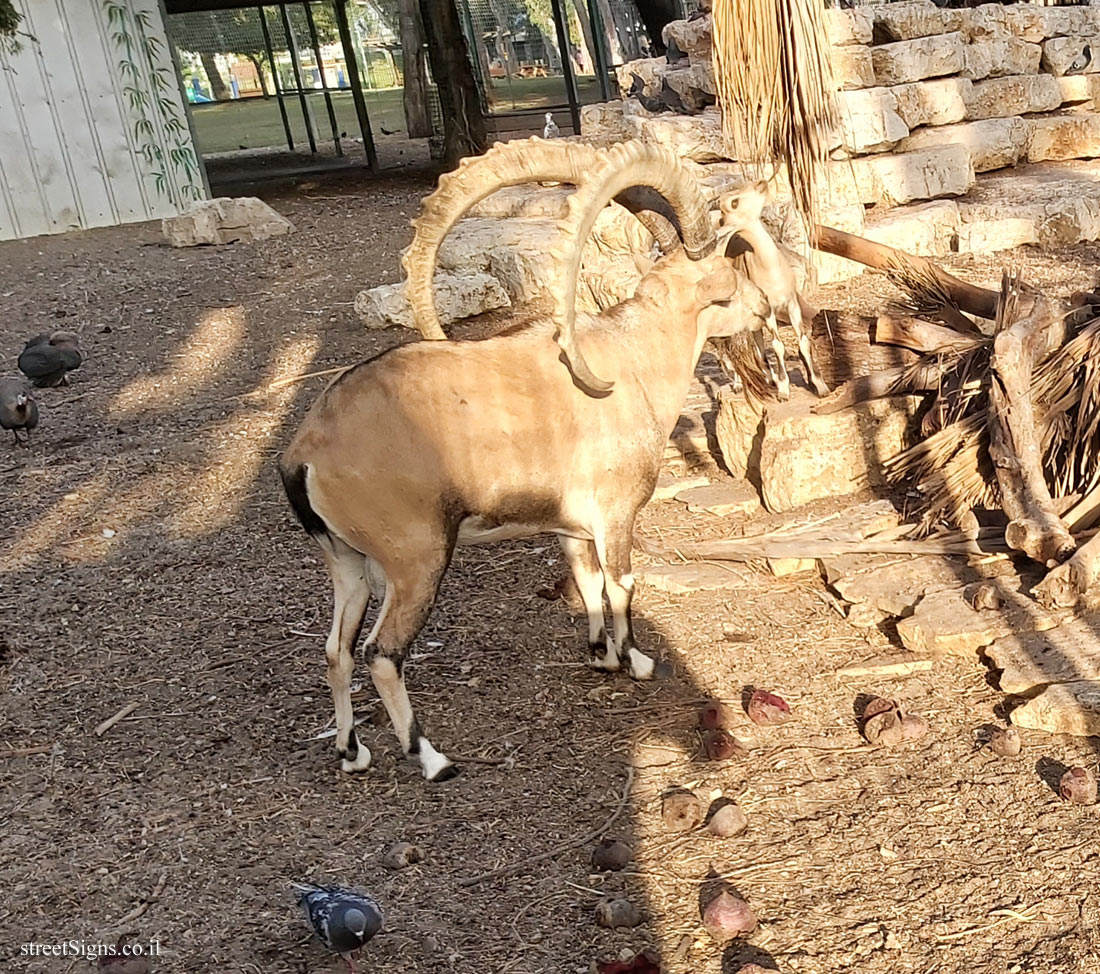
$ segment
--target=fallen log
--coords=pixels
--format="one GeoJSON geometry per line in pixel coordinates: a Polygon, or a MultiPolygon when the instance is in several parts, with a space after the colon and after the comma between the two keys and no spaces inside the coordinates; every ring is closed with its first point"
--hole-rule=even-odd
{"type": "Polygon", "coordinates": [[[1079,548],[1067,561],[1050,571],[1044,580],[1032,589],[1032,593],[1042,605],[1048,608],[1070,608],[1076,606],[1083,596],[1100,583],[1100,536],[1095,536],[1079,548]]]}
{"type": "MultiPolygon", "coordinates": [[[[816,229],[816,245],[817,249],[908,279],[920,280],[941,291],[960,311],[991,320],[996,317],[999,292],[970,284],[957,278],[925,259],[846,232],[818,225],[816,229]]],[[[977,331],[970,322],[970,331],[977,331]]]]}
{"type": "Polygon", "coordinates": [[[877,317],[875,325],[874,341],[879,344],[899,346],[920,353],[928,353],[946,349],[962,351],[972,347],[980,340],[978,336],[963,334],[952,328],[908,316],[898,316],[885,314],[877,317]]]}
{"type": "MultiPolygon", "coordinates": [[[[1036,364],[1065,342],[1064,313],[1055,303],[1040,295],[1033,298],[1031,313],[1000,329],[995,338],[990,362],[989,421],[989,450],[1002,496],[1002,507],[1010,519],[1004,536],[1010,547],[1051,568],[1060,562],[1076,548],[1071,534],[1056,512],[1042,469],[1042,452],[1032,400],[1032,375],[1036,364]]],[[[1002,286],[1001,319],[1006,323],[1017,317],[1021,284],[1019,278],[1005,275],[1002,286]]]]}

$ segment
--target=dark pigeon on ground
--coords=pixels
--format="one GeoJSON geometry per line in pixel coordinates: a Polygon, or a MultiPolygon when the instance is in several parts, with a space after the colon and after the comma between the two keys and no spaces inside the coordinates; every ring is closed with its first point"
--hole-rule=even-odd
{"type": "Polygon", "coordinates": [[[678,63],[689,56],[677,46],[674,40],[670,38],[667,44],[666,51],[666,60],[668,64],[673,65],[678,63]]]}
{"type": "Polygon", "coordinates": [[[51,334],[39,334],[28,341],[18,359],[18,368],[38,387],[55,386],[66,382],[67,373],[80,367],[84,358],[79,348],[79,338],[74,332],[56,331],[51,334]]]}
{"type": "Polygon", "coordinates": [[[18,434],[19,430],[28,431],[38,425],[39,415],[37,403],[25,387],[23,381],[16,379],[1,379],[0,384],[0,428],[12,431],[17,445],[20,441],[18,434]]]}
{"type": "Polygon", "coordinates": [[[335,886],[323,886],[310,883],[293,883],[293,887],[298,893],[298,903],[305,911],[313,931],[326,947],[342,956],[348,964],[351,974],[356,974],[351,954],[364,946],[382,927],[383,919],[380,907],[374,899],[363,893],[335,886]]]}

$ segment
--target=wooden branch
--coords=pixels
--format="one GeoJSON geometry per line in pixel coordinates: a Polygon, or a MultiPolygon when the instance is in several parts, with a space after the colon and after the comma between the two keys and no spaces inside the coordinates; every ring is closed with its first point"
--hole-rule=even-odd
{"type": "Polygon", "coordinates": [[[1032,593],[1045,608],[1069,608],[1075,606],[1084,594],[1100,584],[1100,534],[1083,544],[1064,564],[1053,569],[1044,580],[1032,589],[1032,593]]]}
{"type": "Polygon", "coordinates": [[[917,368],[895,368],[852,379],[813,406],[812,411],[817,414],[831,414],[853,405],[871,400],[937,389],[941,379],[941,371],[933,362],[917,368]],[[909,372],[911,377],[903,389],[896,389],[897,383],[909,372]]]}
{"type": "Polygon", "coordinates": [[[842,231],[818,225],[816,245],[817,249],[884,271],[895,271],[901,266],[907,265],[934,279],[962,311],[990,320],[995,319],[999,295],[996,291],[975,286],[956,278],[924,258],[908,254],[885,245],[842,231]]]}
{"type": "Polygon", "coordinates": [[[1100,519],[1100,487],[1096,487],[1075,502],[1062,516],[1070,531],[1075,533],[1093,527],[1100,519]]]}
{"type": "Polygon", "coordinates": [[[981,340],[976,336],[961,334],[955,329],[907,316],[898,316],[883,314],[878,317],[875,324],[874,341],[880,344],[896,345],[922,353],[934,352],[940,349],[966,350],[981,340]]]}
{"type": "Polygon", "coordinates": [[[1051,566],[1063,560],[1076,547],[1071,534],[1057,514],[1042,471],[1042,454],[1031,397],[1032,374],[1035,364],[1061,344],[1065,335],[1064,317],[1051,301],[1040,296],[1033,302],[1031,314],[1000,332],[995,339],[990,363],[991,379],[989,406],[990,455],[1002,493],[1002,506],[1010,521],[1005,533],[1007,543],[1040,563],[1051,566]]]}

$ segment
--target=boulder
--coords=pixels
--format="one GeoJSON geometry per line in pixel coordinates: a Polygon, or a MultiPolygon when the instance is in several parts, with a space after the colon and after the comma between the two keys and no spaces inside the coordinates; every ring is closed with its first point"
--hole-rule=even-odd
{"type": "Polygon", "coordinates": [[[847,150],[854,153],[872,152],[890,148],[910,133],[897,111],[897,101],[889,89],[880,87],[840,92],[837,97],[838,110],[840,115],[842,143],[847,150]]]}
{"type": "Polygon", "coordinates": [[[967,106],[972,96],[972,82],[966,78],[951,77],[900,85],[890,89],[896,99],[896,110],[910,130],[925,125],[946,125],[963,120],[967,115],[967,106]]]}
{"type": "MultiPolygon", "coordinates": [[[[645,94],[657,94],[662,88],[662,80],[670,66],[664,57],[637,59],[615,67],[616,77],[620,90],[624,97],[633,86],[635,74],[643,82],[645,94]]],[[[582,108],[582,132],[584,118],[582,108]]]]}
{"type": "Polygon", "coordinates": [[[557,221],[549,218],[515,218],[507,219],[467,218],[460,221],[440,246],[437,263],[438,269],[462,273],[474,270],[488,270],[493,257],[498,251],[525,252],[535,256],[549,252],[558,240],[557,221]]]}
{"type": "Polygon", "coordinates": [[[501,219],[517,217],[526,217],[560,219],[566,215],[568,199],[574,191],[572,187],[562,186],[548,188],[527,185],[501,188],[470,209],[469,216],[474,217],[501,219]]]}
{"type": "Polygon", "coordinates": [[[1097,73],[1100,69],[1100,35],[1094,33],[1089,36],[1055,37],[1042,43],[1042,70],[1054,76],[1063,76],[1068,74],[1097,73]]]}
{"type": "Polygon", "coordinates": [[[1055,110],[1061,103],[1061,91],[1057,79],[1049,75],[1022,75],[987,80],[973,83],[967,103],[967,118],[973,120],[1018,115],[1055,110]]]}
{"type": "Polygon", "coordinates": [[[1001,613],[994,611],[977,611],[966,600],[961,587],[929,594],[920,600],[912,615],[897,622],[897,633],[904,647],[912,652],[939,655],[976,655],[978,651],[1011,632],[1010,624],[1001,613]]]}
{"type": "Polygon", "coordinates": [[[634,137],[634,131],[624,115],[624,102],[618,100],[609,102],[581,106],[581,130],[585,140],[601,144],[609,144],[625,141],[634,137]]]}
{"type": "Polygon", "coordinates": [[[964,195],[974,183],[974,174],[966,147],[956,144],[940,146],[903,153],[863,157],[851,161],[863,202],[868,204],[883,203],[894,205],[946,196],[964,195]]]}
{"type": "Polygon", "coordinates": [[[1030,126],[1028,121],[1018,117],[1005,118],[994,118],[952,125],[921,129],[897,145],[898,152],[904,152],[950,144],[959,144],[964,146],[969,154],[971,164],[975,172],[984,172],[1014,165],[1027,155],[1030,126]]]}
{"type": "Polygon", "coordinates": [[[869,88],[876,84],[871,49],[864,46],[833,47],[831,57],[834,79],[838,88],[846,90],[869,88]]]}
{"type": "Polygon", "coordinates": [[[963,66],[964,41],[961,34],[957,32],[885,44],[871,49],[876,81],[881,85],[894,85],[917,81],[928,78],[959,73],[963,66]]]}
{"type": "Polygon", "coordinates": [[[875,42],[879,44],[920,38],[959,31],[963,25],[963,10],[945,9],[928,2],[910,2],[904,1],[884,3],[873,8],[875,42]]]}
{"type": "Polygon", "coordinates": [[[690,20],[681,20],[669,22],[661,32],[666,45],[671,39],[680,50],[689,55],[692,62],[703,61],[709,62],[711,56],[712,38],[712,23],[710,15],[690,20]]]}
{"type": "Polygon", "coordinates": [[[288,233],[295,229],[289,221],[257,197],[221,198],[192,201],[180,214],[162,219],[162,232],[171,246],[178,247],[224,244],[262,240],[288,233]]]}
{"type": "Polygon", "coordinates": [[[628,116],[627,121],[636,137],[645,142],[667,146],[680,156],[700,162],[711,162],[729,159],[731,154],[723,139],[720,113],[715,109],[709,109],[695,116],[660,115],[648,117],[638,116],[628,116]]]}
{"type": "Polygon", "coordinates": [[[829,43],[834,46],[861,44],[870,44],[873,36],[873,15],[868,7],[858,7],[851,9],[843,9],[836,6],[823,10],[826,33],[829,43]]]}
{"type": "Polygon", "coordinates": [[[1077,114],[1035,119],[1031,120],[1031,136],[1028,148],[1028,161],[1033,162],[1094,158],[1100,156],[1100,114],[1077,114]]]}
{"type": "Polygon", "coordinates": [[[1038,233],[1033,219],[1006,217],[1008,218],[979,220],[959,223],[956,239],[958,253],[987,254],[1038,242],[1038,233]]]}
{"type": "Polygon", "coordinates": [[[1082,680],[1073,682],[1052,685],[1011,712],[1009,719],[1014,725],[1028,729],[1042,730],[1054,734],[1091,737],[1100,736],[1100,682],[1082,680]]]}
{"type": "MultiPolygon", "coordinates": [[[[487,273],[477,271],[464,274],[436,273],[434,285],[435,306],[441,320],[444,324],[499,308],[509,306],[511,302],[507,293],[495,277],[487,273]]],[[[354,310],[368,328],[383,328],[395,325],[413,328],[412,314],[404,293],[404,285],[400,283],[380,286],[359,292],[354,301],[354,310]]]]}
{"type": "Polygon", "coordinates": [[[863,235],[867,238],[919,256],[943,257],[955,250],[955,239],[960,220],[958,205],[952,201],[938,201],[929,203],[894,208],[888,211],[885,216],[867,224],[863,235]]]}
{"type": "Polygon", "coordinates": [[[916,397],[900,397],[863,403],[835,414],[819,415],[811,411],[818,399],[806,390],[796,386],[788,403],[769,403],[759,413],[742,397],[730,397],[720,402],[715,431],[728,469],[746,470],[749,481],[759,482],[765,507],[772,512],[788,511],[818,499],[848,495],[865,487],[885,484],[882,462],[908,446],[911,426],[921,400],[916,397]]]}
{"type": "Polygon", "coordinates": [[[1038,70],[1043,49],[1037,44],[1029,43],[1015,37],[1005,37],[973,42],[965,46],[963,67],[960,73],[963,77],[975,80],[992,77],[1032,74],[1038,70]]]}

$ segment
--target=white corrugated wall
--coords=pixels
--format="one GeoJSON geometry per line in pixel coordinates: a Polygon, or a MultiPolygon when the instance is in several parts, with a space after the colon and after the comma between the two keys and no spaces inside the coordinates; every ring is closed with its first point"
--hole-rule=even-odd
{"type": "Polygon", "coordinates": [[[23,15],[21,47],[16,53],[0,51],[0,240],[151,219],[173,214],[189,201],[207,195],[165,32],[160,0],[14,0],[23,15]]]}

